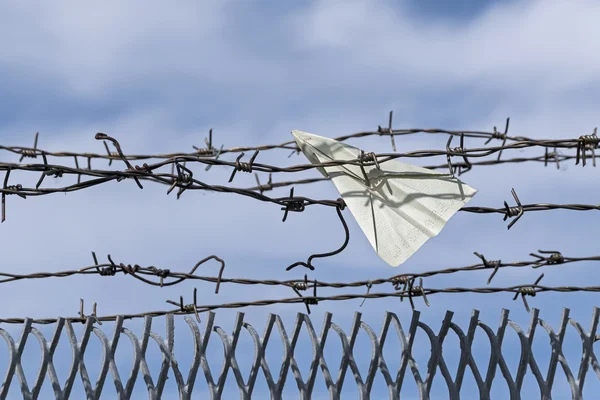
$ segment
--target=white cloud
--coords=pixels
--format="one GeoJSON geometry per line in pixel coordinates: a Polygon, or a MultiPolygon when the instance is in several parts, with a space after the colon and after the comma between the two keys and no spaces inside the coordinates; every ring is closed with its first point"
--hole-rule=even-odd
{"type": "Polygon", "coordinates": [[[600,7],[595,1],[572,2],[552,1],[498,3],[473,20],[458,23],[438,20],[434,22],[410,15],[388,2],[371,2],[359,0],[342,3],[338,2],[314,2],[311,8],[292,18],[297,43],[310,54],[337,60],[336,67],[342,69],[370,68],[375,72],[400,79],[418,79],[418,85],[452,86],[458,84],[471,84],[477,87],[511,88],[517,85],[534,85],[545,92],[554,91],[593,81],[598,82],[597,71],[600,66],[600,54],[595,47],[593,38],[600,36],[600,28],[595,22],[600,15],[600,7]]]}
{"type": "MultiPolygon", "coordinates": [[[[166,6],[161,2],[111,2],[94,5],[68,2],[48,4],[41,2],[35,7],[19,5],[5,6],[0,21],[0,34],[4,64],[48,79],[52,77],[61,79],[69,90],[80,95],[102,98],[120,90],[124,92],[143,83],[149,87],[163,86],[165,77],[176,77],[185,80],[199,78],[224,84],[225,79],[230,83],[239,83],[241,60],[236,60],[235,50],[226,37],[227,30],[232,28],[232,21],[227,12],[229,2],[178,2],[177,6],[166,6]],[[227,59],[232,62],[220,62],[227,59]]],[[[255,65],[254,69],[263,69],[264,65],[255,65]]],[[[251,65],[244,65],[244,69],[252,69],[251,65]]]]}

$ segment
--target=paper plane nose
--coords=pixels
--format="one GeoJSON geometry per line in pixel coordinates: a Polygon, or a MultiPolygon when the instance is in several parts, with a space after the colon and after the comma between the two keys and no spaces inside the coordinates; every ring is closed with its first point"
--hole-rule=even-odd
{"type": "Polygon", "coordinates": [[[310,136],[312,136],[311,134],[301,131],[297,130],[293,130],[291,133],[294,137],[296,141],[301,141],[310,140],[310,136]]]}
{"type": "Polygon", "coordinates": [[[294,130],[293,129],[292,134],[296,140],[309,141],[316,139],[314,138],[318,138],[321,136],[314,135],[311,133],[300,131],[294,130]]]}
{"type": "Polygon", "coordinates": [[[305,132],[297,130],[293,130],[291,133],[293,136],[295,141],[299,148],[304,149],[305,145],[311,142],[311,134],[309,134],[305,132]]]}

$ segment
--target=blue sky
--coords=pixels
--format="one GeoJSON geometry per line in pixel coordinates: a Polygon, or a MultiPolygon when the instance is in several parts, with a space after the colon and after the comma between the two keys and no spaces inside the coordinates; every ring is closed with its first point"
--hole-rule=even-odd
{"type": "MultiPolygon", "coordinates": [[[[40,131],[39,147],[51,151],[105,152],[102,144],[93,137],[102,131],[118,139],[125,153],[160,153],[192,150],[192,145],[201,146],[210,127],[214,129],[214,141],[227,147],[290,141],[292,128],[332,137],[386,125],[388,110],[394,110],[395,128],[424,127],[491,130],[511,117],[511,134],[540,138],[574,138],[590,133],[598,123],[597,113],[600,59],[594,40],[600,33],[597,23],[600,7],[592,1],[571,2],[543,1],[480,2],[462,1],[449,6],[440,2],[331,1],[311,2],[178,2],[176,6],[154,1],[106,2],[99,6],[73,2],[1,3],[0,9],[0,142],[5,145],[31,146],[35,132],[40,131]]],[[[66,195],[7,199],[7,220],[0,228],[4,272],[57,271],[91,265],[91,250],[104,262],[109,252],[116,261],[185,271],[207,255],[216,254],[226,261],[225,277],[300,279],[305,271],[284,272],[286,266],[311,254],[336,248],[343,237],[337,218],[330,208],[311,207],[282,224],[280,208],[228,194],[186,192],[178,202],[164,187],[147,183],[142,191],[130,179],[66,195]]],[[[523,260],[536,249],[557,249],[570,256],[595,255],[595,212],[563,211],[526,214],[509,232],[500,215],[457,214],[437,237],[430,240],[407,262],[394,270],[379,259],[346,210],[351,232],[350,246],[340,255],[319,262],[311,278],[336,281],[367,279],[475,263],[474,250],[492,259],[523,260]]],[[[2,286],[2,317],[76,315],[80,298],[98,303],[98,314],[130,313],[167,308],[166,299],[191,298],[193,282],[159,290],[121,276],[109,278],[80,277],[20,282],[2,286]]],[[[570,163],[560,170],[535,164],[475,168],[462,179],[480,191],[470,205],[500,207],[514,186],[523,203],[598,203],[598,170],[570,163]]],[[[422,319],[437,329],[447,309],[454,311],[459,325],[466,328],[473,307],[481,310],[481,319],[495,328],[502,308],[510,308],[512,319],[525,326],[529,318],[522,304],[508,295],[433,295],[430,309],[417,300],[422,319]]],[[[391,299],[326,304],[313,308],[313,320],[318,331],[325,312],[333,312],[335,323],[348,330],[355,310],[378,331],[386,311],[396,312],[407,325],[410,318],[410,305],[391,299]]],[[[571,307],[571,316],[587,326],[597,294],[547,294],[529,300],[554,327],[558,323],[562,307],[571,307]]],[[[211,286],[197,285],[201,304],[292,296],[281,288],[224,286],[217,296],[211,286]]],[[[598,276],[594,263],[545,268],[545,285],[594,285],[598,276]]],[[[269,312],[280,313],[290,330],[300,306],[275,306],[245,310],[247,320],[261,332],[269,312]]],[[[399,151],[445,148],[446,136],[416,135],[395,139],[399,151]]],[[[425,287],[485,286],[488,274],[467,274],[426,280],[425,287]]],[[[494,278],[495,287],[533,282],[541,270],[505,269],[494,278]]],[[[332,200],[339,196],[330,182],[296,187],[296,195],[332,200]]],[[[288,151],[259,154],[260,162],[287,165],[307,163],[302,155],[287,159],[288,151]]],[[[197,167],[197,178],[210,183],[225,184],[231,169],[213,167],[208,173],[197,167]]],[[[391,152],[389,140],[371,137],[350,142],[368,151],[391,152]]],[[[175,351],[182,365],[190,365],[185,346],[189,341],[184,321],[177,319],[182,345],[175,351]]],[[[30,345],[25,354],[27,377],[35,374],[39,349],[30,345]]],[[[577,367],[581,349],[573,330],[566,358],[577,367]]],[[[542,367],[547,364],[550,350],[546,335],[536,335],[542,367]]],[[[224,310],[217,313],[217,324],[230,331],[236,311],[224,310]]],[[[12,173],[11,182],[33,187],[38,175],[12,173]]],[[[238,173],[233,184],[239,187],[254,186],[254,176],[238,173]]],[[[275,181],[319,176],[316,171],[274,176],[275,181]]],[[[557,371],[556,394],[568,389],[561,371],[557,371]]],[[[505,152],[503,157],[543,154],[538,150],[505,152]]],[[[70,185],[72,178],[45,179],[47,185],[70,185]]],[[[524,393],[537,394],[536,385],[528,374],[524,393]]],[[[373,394],[386,396],[382,378],[378,378],[373,394]]],[[[216,369],[221,350],[215,341],[211,355],[216,369]]],[[[202,273],[217,274],[217,264],[202,266],[202,273]]],[[[416,358],[424,372],[428,349],[416,358]]],[[[127,371],[128,348],[118,355],[127,371]]],[[[65,366],[57,366],[59,374],[67,369],[68,350],[64,350],[65,366]]],[[[599,388],[591,375],[585,390],[599,388]]],[[[5,152],[2,161],[15,162],[19,159],[5,152]]],[[[115,393],[110,382],[104,392],[107,398],[115,393]]],[[[127,323],[139,333],[141,321],[127,323]]],[[[314,394],[327,395],[322,382],[314,394]]],[[[95,161],[95,168],[108,168],[107,162],[95,161]]],[[[168,394],[176,390],[173,379],[167,385],[168,394]]],[[[287,393],[294,393],[295,385],[289,380],[287,393]]],[[[288,188],[270,193],[282,197],[288,188]]],[[[89,362],[91,377],[99,371],[89,362]]],[[[19,327],[2,327],[15,334],[19,327]]],[[[503,397],[501,382],[494,389],[503,397]]],[[[237,392],[230,374],[231,393],[237,392]]],[[[352,381],[347,381],[346,388],[352,394],[352,381]]],[[[158,348],[152,353],[158,366],[158,348]]],[[[467,147],[482,144],[467,140],[467,147]]],[[[141,379],[136,388],[145,392],[141,379]]],[[[165,324],[156,320],[158,332],[165,324]]]]}

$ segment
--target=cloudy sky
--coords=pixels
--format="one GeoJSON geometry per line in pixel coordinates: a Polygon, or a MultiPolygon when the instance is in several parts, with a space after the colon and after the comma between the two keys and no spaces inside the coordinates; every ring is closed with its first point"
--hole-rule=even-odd
{"type": "MultiPolygon", "coordinates": [[[[31,146],[35,132],[40,132],[38,147],[50,151],[105,152],[94,133],[103,132],[117,138],[126,154],[192,152],[213,127],[215,145],[227,147],[280,143],[289,140],[292,128],[332,137],[385,126],[389,110],[394,110],[394,128],[492,129],[511,117],[510,134],[537,138],[574,138],[590,133],[598,123],[600,57],[596,45],[600,7],[596,2],[529,1],[479,2],[466,0],[449,4],[375,1],[238,2],[179,2],[175,5],[155,1],[105,2],[98,6],[74,2],[0,3],[0,145],[31,146]]],[[[188,191],[178,201],[164,186],[147,182],[141,191],[131,179],[64,195],[7,199],[7,220],[0,227],[3,272],[25,273],[74,269],[92,264],[91,250],[104,262],[108,253],[117,262],[186,271],[207,255],[216,254],[226,261],[225,277],[300,279],[305,271],[285,272],[285,267],[312,254],[336,249],[345,237],[331,208],[312,206],[303,213],[293,213],[282,224],[280,207],[228,194],[188,191]]],[[[348,210],[344,211],[352,235],[347,249],[337,256],[316,262],[317,270],[309,277],[333,281],[359,280],[477,263],[474,251],[505,261],[525,260],[537,249],[559,250],[570,256],[596,256],[595,212],[557,211],[526,214],[509,232],[501,215],[458,214],[402,266],[392,269],[375,254],[348,210]]],[[[120,275],[113,277],[74,277],[2,284],[2,317],[47,317],[76,315],[82,297],[88,310],[97,301],[99,315],[169,309],[164,300],[188,299],[197,286],[201,304],[289,297],[294,293],[280,288],[224,285],[217,296],[212,285],[187,282],[161,290],[120,275]]],[[[475,168],[461,179],[480,191],[470,205],[501,207],[514,187],[523,203],[598,203],[598,170],[569,162],[559,170],[538,163],[475,168]]],[[[495,329],[502,308],[510,309],[513,321],[526,326],[529,318],[521,301],[513,302],[511,295],[432,295],[430,308],[416,300],[423,319],[437,331],[447,309],[454,311],[457,324],[466,329],[473,307],[481,311],[481,319],[495,329]]],[[[317,332],[327,311],[342,328],[348,329],[356,311],[378,332],[386,310],[398,313],[404,325],[410,323],[410,304],[388,299],[319,304],[311,315],[317,332]]],[[[563,306],[587,328],[598,294],[543,294],[529,301],[556,328],[563,306]]],[[[545,269],[544,285],[597,285],[596,264],[583,263],[545,269]]],[[[279,313],[290,332],[301,305],[245,309],[245,319],[262,332],[268,313],[279,313]]],[[[447,138],[442,135],[414,135],[395,139],[399,151],[444,148],[447,138]]],[[[487,272],[426,279],[426,287],[486,286],[487,272]]],[[[494,278],[494,287],[533,283],[541,270],[505,268],[494,278]]],[[[191,362],[189,332],[179,317],[176,355],[184,372],[191,362]]],[[[328,200],[339,197],[331,182],[295,187],[298,195],[328,200]]],[[[226,184],[230,168],[196,166],[194,177],[208,183],[226,184]]],[[[272,150],[258,155],[261,162],[282,165],[306,164],[302,154],[288,158],[289,151],[272,150]]],[[[24,370],[31,386],[37,370],[40,349],[31,343],[24,353],[24,370]]],[[[388,138],[370,137],[349,142],[368,151],[392,152],[388,138]]],[[[550,354],[547,336],[540,331],[534,342],[538,364],[545,374],[550,354]]],[[[575,329],[568,330],[566,357],[576,371],[581,353],[575,329]]],[[[429,351],[426,335],[417,335],[415,357],[424,377],[429,351]]],[[[517,335],[509,332],[504,353],[514,374],[518,362],[517,335]]],[[[444,351],[451,373],[456,369],[459,341],[452,335],[444,351]]],[[[86,360],[92,381],[98,372],[100,343],[94,342],[86,360]]],[[[57,371],[63,381],[70,361],[68,346],[58,347],[57,371]]],[[[217,311],[216,323],[231,332],[237,310],[217,311]]],[[[223,353],[215,335],[208,352],[215,375],[223,353]]],[[[38,174],[11,173],[10,184],[36,185],[38,174]]],[[[480,337],[474,344],[483,374],[490,346],[480,337]]],[[[278,371],[282,347],[276,341],[267,356],[272,371],[278,371]]],[[[399,363],[393,339],[383,352],[391,369],[399,363]]],[[[314,171],[274,175],[274,181],[320,176],[314,171]]],[[[122,376],[129,372],[130,347],[117,353],[122,376]]],[[[232,185],[245,188],[255,184],[253,175],[238,173],[232,185]]],[[[161,354],[155,345],[147,355],[156,378],[161,354]]],[[[340,350],[334,343],[325,353],[334,371],[340,350]]],[[[569,395],[562,371],[557,371],[556,394],[569,395]]],[[[535,396],[539,389],[529,373],[522,393],[535,396]]],[[[383,379],[378,373],[372,395],[387,397],[383,379]]],[[[542,150],[504,152],[503,158],[543,154],[542,150]]],[[[45,180],[47,187],[73,184],[73,177],[45,180]]],[[[367,371],[370,352],[355,354],[361,371],[367,371]]],[[[124,168],[123,163],[95,160],[94,168],[124,168]]],[[[319,373],[314,398],[328,396],[319,373]]],[[[437,378],[431,393],[445,397],[445,384],[437,378]]],[[[0,375],[6,368],[7,348],[0,344],[0,375]]],[[[585,384],[588,394],[600,387],[592,373],[585,384]]],[[[299,363],[306,377],[310,357],[299,354],[299,363]]],[[[500,399],[508,394],[499,380],[493,390],[500,399]]],[[[217,263],[207,263],[200,272],[217,274],[217,263]]],[[[164,393],[175,395],[177,386],[171,376],[164,393]]],[[[225,394],[238,396],[232,374],[225,394]]],[[[349,378],[344,394],[355,397],[356,387],[349,378]]],[[[17,162],[19,157],[4,151],[1,162],[17,162]]],[[[255,394],[268,392],[261,373],[255,394]]],[[[238,356],[243,371],[249,371],[250,357],[238,356]]],[[[367,335],[362,331],[357,345],[369,349],[367,335]]],[[[204,378],[199,376],[196,392],[207,393],[204,378]]],[[[294,396],[296,384],[289,378],[285,393],[294,396]]],[[[164,319],[156,319],[155,331],[164,335],[164,319]]],[[[467,371],[464,390],[474,387],[474,380],[467,371]]],[[[113,385],[107,381],[104,396],[115,396],[113,385]]],[[[406,397],[414,395],[414,384],[407,379],[406,397]]],[[[139,378],[135,393],[145,394],[144,382],[139,378]]],[[[17,380],[12,381],[11,395],[19,397],[17,380]]],[[[82,386],[78,380],[72,396],[81,396],[82,386]]],[[[140,333],[140,320],[126,323],[140,333]]],[[[19,326],[1,327],[18,336],[19,326]]],[[[270,195],[285,196],[289,189],[278,189],[270,195]]],[[[252,349],[249,335],[240,344],[252,349]]],[[[467,147],[483,144],[472,138],[467,147]]],[[[39,328],[50,336],[51,327],[39,328]]],[[[102,326],[109,335],[111,323],[102,326]]]]}

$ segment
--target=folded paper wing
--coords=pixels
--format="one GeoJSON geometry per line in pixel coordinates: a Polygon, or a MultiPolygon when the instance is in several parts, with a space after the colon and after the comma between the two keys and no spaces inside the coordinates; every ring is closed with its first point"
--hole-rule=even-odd
{"type": "MultiPolygon", "coordinates": [[[[380,168],[368,164],[363,167],[368,178],[367,180],[359,165],[346,164],[337,166],[316,167],[326,177],[330,177],[359,225],[378,255],[391,266],[397,266],[403,263],[430,238],[437,235],[453,215],[478,192],[451,175],[393,160],[380,163],[380,168]]],[[[338,160],[350,161],[359,159],[362,150],[335,140],[296,130],[291,132],[298,146],[311,163],[322,163],[338,160]]]]}

